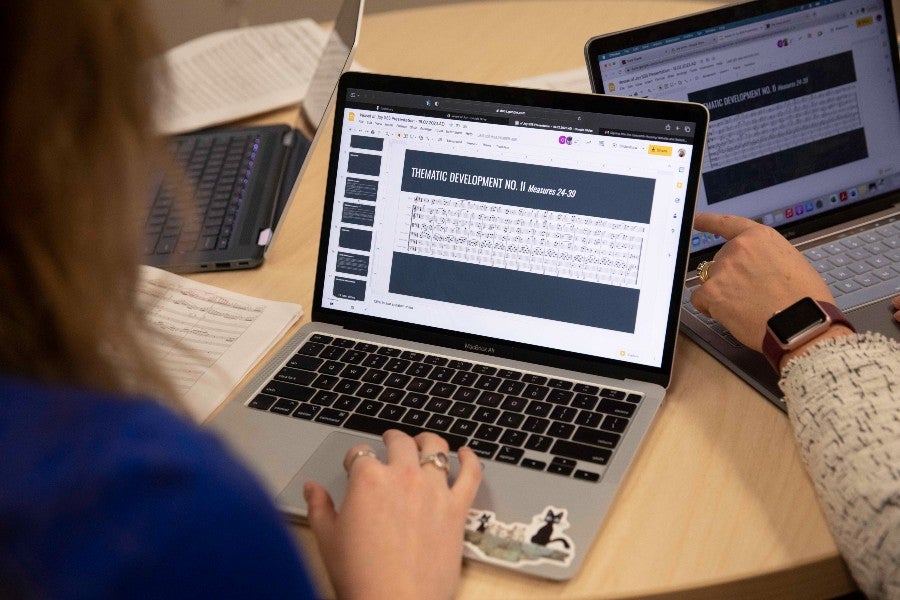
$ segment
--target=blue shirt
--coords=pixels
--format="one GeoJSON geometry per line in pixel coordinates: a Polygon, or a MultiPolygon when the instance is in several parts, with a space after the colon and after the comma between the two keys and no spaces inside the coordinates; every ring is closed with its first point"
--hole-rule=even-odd
{"type": "Polygon", "coordinates": [[[0,597],[16,596],[61,598],[146,597],[221,597],[314,598],[313,588],[279,513],[254,477],[230,455],[219,441],[148,399],[120,397],[84,390],[50,388],[23,381],[0,378],[0,597]]]}

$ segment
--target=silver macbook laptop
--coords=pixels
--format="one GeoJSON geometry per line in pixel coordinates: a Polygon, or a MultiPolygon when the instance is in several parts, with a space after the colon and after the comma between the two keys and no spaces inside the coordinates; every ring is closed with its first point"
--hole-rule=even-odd
{"type": "Polygon", "coordinates": [[[242,127],[219,127],[173,136],[170,141],[176,164],[184,172],[160,180],[152,191],[144,222],[144,263],[178,272],[211,271],[253,268],[260,265],[278,230],[277,226],[290,201],[295,184],[299,181],[315,138],[311,135],[317,132],[340,74],[350,66],[357,42],[364,0],[344,0],[316,64],[311,81],[293,125],[262,125],[242,127]],[[177,197],[192,199],[192,212],[185,214],[179,208],[177,197]]]}
{"type": "Polygon", "coordinates": [[[428,429],[446,437],[452,451],[467,444],[484,460],[484,479],[465,532],[465,552],[471,558],[557,580],[575,575],[664,396],[671,372],[696,192],[708,115],[698,104],[650,101],[349,73],[339,83],[311,323],[301,329],[259,375],[210,421],[263,476],[285,513],[297,519],[307,514],[300,488],[307,479],[321,481],[340,502],[346,480],[340,458],[362,437],[371,444],[389,427],[415,434],[428,429]]]}
{"type": "MultiPolygon", "coordinates": [[[[827,282],[838,304],[859,330],[878,331],[900,340],[900,329],[891,317],[890,298],[900,292],[900,222],[897,209],[900,185],[900,109],[898,105],[898,57],[891,3],[880,0],[823,0],[816,2],[768,0],[740,4],[589,40],[585,50],[594,91],[617,95],[688,100],[706,104],[712,116],[697,203],[697,211],[739,214],[774,227],[800,248],[827,282]]],[[[691,338],[784,410],[776,375],[762,356],[741,345],[718,323],[698,313],[689,302],[691,292],[699,283],[693,271],[686,283],[682,326],[691,338]]],[[[692,235],[690,268],[712,257],[725,240],[697,231],[692,235]]]]}

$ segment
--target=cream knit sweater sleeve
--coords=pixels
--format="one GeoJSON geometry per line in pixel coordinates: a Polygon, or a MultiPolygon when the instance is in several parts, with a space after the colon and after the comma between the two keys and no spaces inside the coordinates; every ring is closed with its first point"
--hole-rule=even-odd
{"type": "Polygon", "coordinates": [[[827,340],[786,365],[780,385],[785,395],[789,415],[799,447],[835,540],[857,583],[870,598],[900,598],[900,344],[877,334],[866,333],[845,338],[827,340]]]}

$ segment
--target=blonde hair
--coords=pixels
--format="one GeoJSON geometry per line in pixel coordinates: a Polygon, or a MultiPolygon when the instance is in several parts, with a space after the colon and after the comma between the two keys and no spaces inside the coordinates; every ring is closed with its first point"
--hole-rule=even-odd
{"type": "Polygon", "coordinates": [[[149,328],[137,305],[137,268],[143,239],[140,228],[149,190],[149,174],[160,153],[151,125],[152,76],[147,63],[158,47],[136,3],[125,0],[71,0],[67,2],[19,2],[6,6],[6,24],[2,156],[2,198],[0,224],[0,373],[51,382],[124,392],[171,390],[145,346],[149,328]]]}

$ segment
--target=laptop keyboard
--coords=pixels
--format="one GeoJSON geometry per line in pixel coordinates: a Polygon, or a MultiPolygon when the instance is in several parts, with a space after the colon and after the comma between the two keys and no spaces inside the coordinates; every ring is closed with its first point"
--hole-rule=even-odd
{"type": "Polygon", "coordinates": [[[231,241],[237,214],[243,200],[259,146],[259,137],[252,135],[225,135],[176,138],[173,149],[176,163],[184,169],[184,189],[178,189],[170,180],[162,183],[150,207],[145,226],[145,254],[167,254],[219,249],[227,249],[231,241]],[[185,219],[176,206],[178,194],[193,201],[189,206],[197,212],[185,219]]]}
{"type": "Polygon", "coordinates": [[[828,285],[839,307],[845,309],[900,291],[900,220],[872,228],[824,245],[808,249],[803,252],[828,285]]]}
{"type": "Polygon", "coordinates": [[[452,451],[466,444],[481,458],[595,482],[599,480],[641,400],[642,394],[565,379],[560,379],[360,341],[314,333],[249,403],[251,408],[378,435],[391,428],[413,435],[430,430],[446,439],[452,451]]]}
{"type": "MultiPolygon", "coordinates": [[[[900,220],[876,225],[831,242],[803,250],[803,253],[823,278],[835,298],[838,307],[844,310],[900,292],[900,220]]],[[[700,313],[690,302],[691,291],[696,288],[686,288],[683,298],[683,307],[703,322],[712,330],[734,347],[742,346],[720,323],[700,313]]]]}

